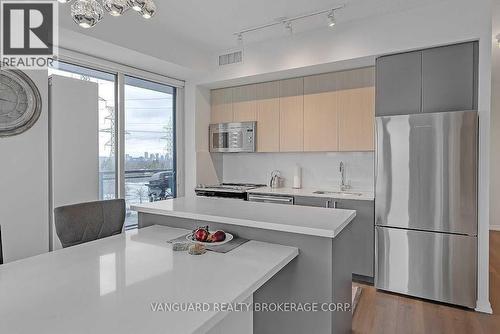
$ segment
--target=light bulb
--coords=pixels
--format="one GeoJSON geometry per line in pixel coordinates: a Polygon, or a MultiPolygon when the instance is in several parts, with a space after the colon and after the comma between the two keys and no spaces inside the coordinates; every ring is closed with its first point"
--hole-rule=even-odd
{"type": "Polygon", "coordinates": [[[334,11],[332,11],[328,16],[328,26],[330,27],[334,27],[336,25],[335,14],[334,16],[334,11]]]}
{"type": "Polygon", "coordinates": [[[141,11],[140,12],[143,18],[148,19],[149,19],[155,15],[156,11],[156,7],[155,3],[151,0],[146,0],[145,5],[141,11]]]}
{"type": "Polygon", "coordinates": [[[146,0],[127,0],[128,5],[134,10],[140,12],[144,8],[146,4],[146,0]]]}
{"type": "Polygon", "coordinates": [[[127,11],[130,7],[127,0],[104,0],[103,3],[104,8],[110,15],[115,16],[120,16],[127,11]]]}
{"type": "Polygon", "coordinates": [[[89,28],[94,26],[102,19],[104,11],[100,3],[95,0],[77,0],[71,7],[71,14],[74,20],[80,27],[85,28],[89,28]]]}

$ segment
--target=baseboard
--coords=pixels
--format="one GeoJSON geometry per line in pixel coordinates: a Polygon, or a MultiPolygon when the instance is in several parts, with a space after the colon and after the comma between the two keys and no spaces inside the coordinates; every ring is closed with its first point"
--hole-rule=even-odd
{"type": "Polygon", "coordinates": [[[489,229],[492,231],[500,231],[500,225],[490,225],[489,229]]]}
{"type": "Polygon", "coordinates": [[[493,314],[493,310],[492,310],[490,302],[488,300],[484,301],[477,300],[476,305],[475,311],[488,314],[493,314]]]}

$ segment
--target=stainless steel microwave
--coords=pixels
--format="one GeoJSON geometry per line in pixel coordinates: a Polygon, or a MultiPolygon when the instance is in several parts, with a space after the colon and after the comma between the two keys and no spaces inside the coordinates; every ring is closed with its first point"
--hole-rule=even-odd
{"type": "Polygon", "coordinates": [[[241,152],[255,152],[256,148],[256,122],[243,122],[239,123],[227,123],[211,124],[209,128],[209,152],[228,152],[232,153],[241,152]]]}

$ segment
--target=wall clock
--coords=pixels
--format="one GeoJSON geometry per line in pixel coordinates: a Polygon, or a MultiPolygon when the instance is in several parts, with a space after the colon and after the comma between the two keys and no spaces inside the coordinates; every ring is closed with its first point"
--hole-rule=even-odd
{"type": "Polygon", "coordinates": [[[25,132],[35,124],[39,117],[41,112],[42,102],[40,93],[33,81],[24,73],[18,70],[8,70],[2,69],[0,72],[0,137],[13,136],[25,132]]]}

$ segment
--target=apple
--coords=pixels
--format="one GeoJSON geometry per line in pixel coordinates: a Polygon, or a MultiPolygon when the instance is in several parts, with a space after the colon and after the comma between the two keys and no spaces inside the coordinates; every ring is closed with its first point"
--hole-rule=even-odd
{"type": "Polygon", "coordinates": [[[225,240],[226,239],[226,235],[225,232],[219,230],[219,231],[214,232],[211,236],[212,243],[213,242],[221,242],[225,240]]]}
{"type": "Polygon", "coordinates": [[[205,228],[197,228],[194,233],[193,235],[196,241],[204,242],[207,241],[210,235],[209,230],[208,232],[208,227],[203,227],[205,228]]]}

